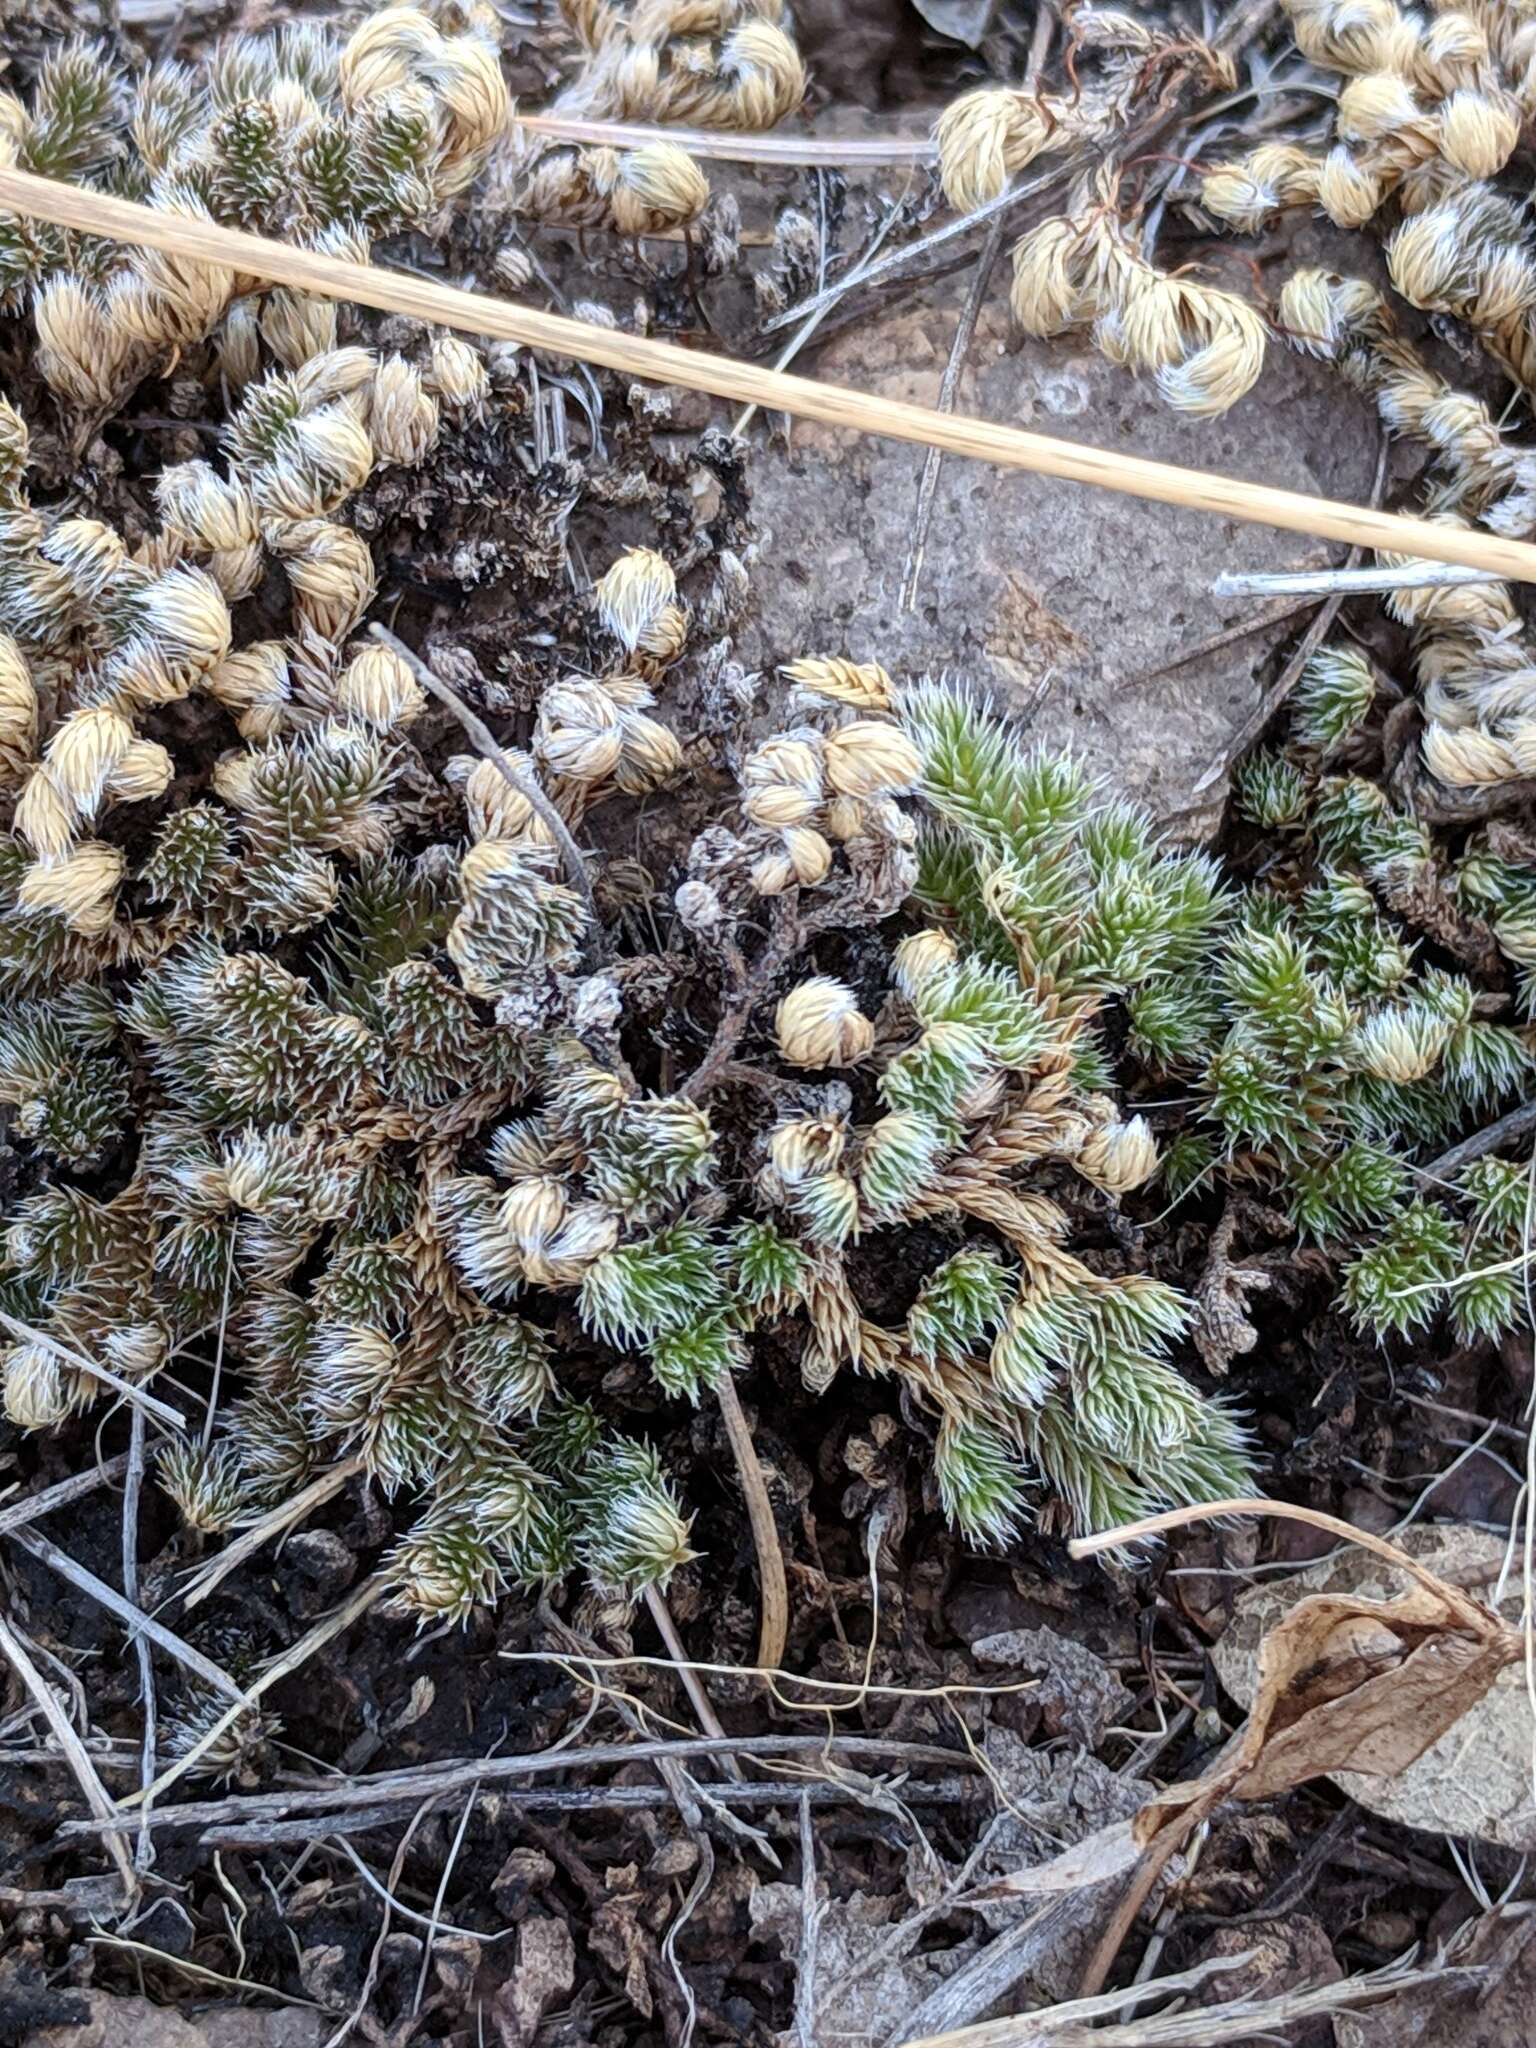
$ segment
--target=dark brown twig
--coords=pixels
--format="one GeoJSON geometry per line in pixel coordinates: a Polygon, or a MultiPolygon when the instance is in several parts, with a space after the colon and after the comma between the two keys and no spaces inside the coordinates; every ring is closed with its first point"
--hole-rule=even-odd
{"type": "Polygon", "coordinates": [[[1288,603],[1226,629],[1180,652],[1158,667],[1125,679],[1118,687],[1123,688],[1134,682],[1138,686],[1161,679],[1198,660],[1254,636],[1270,627],[1281,625],[1311,608],[1312,600],[1304,599],[1298,602],[1288,603]]]}
{"type": "Polygon", "coordinates": [[[735,1064],[734,1054],[753,1013],[777,975],[799,947],[805,935],[788,898],[775,898],[769,936],[756,961],[749,968],[733,940],[724,949],[733,983],[710,1044],[699,1064],[681,1085],[678,1094],[695,1101],[717,1084],[735,1064]]]}

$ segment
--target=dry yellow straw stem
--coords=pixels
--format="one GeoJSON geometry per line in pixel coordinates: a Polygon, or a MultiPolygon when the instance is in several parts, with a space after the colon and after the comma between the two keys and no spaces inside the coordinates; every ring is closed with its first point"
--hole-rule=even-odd
{"type": "Polygon", "coordinates": [[[500,299],[301,249],[11,169],[0,169],[0,207],[98,236],[169,251],[334,299],[350,301],[601,365],[634,377],[698,390],[824,423],[928,446],[992,463],[1091,484],[1120,493],[1369,548],[1490,570],[1507,579],[1536,583],[1536,547],[1484,532],[1464,530],[1046,437],[618,332],[500,299]]]}

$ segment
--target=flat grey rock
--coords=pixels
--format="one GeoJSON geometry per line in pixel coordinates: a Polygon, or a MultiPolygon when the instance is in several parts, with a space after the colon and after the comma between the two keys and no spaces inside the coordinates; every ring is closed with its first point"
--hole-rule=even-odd
{"type": "MultiPolygon", "coordinates": [[[[923,462],[922,449],[795,422],[788,454],[755,465],[754,512],[774,536],[757,582],[758,615],[744,653],[764,666],[818,651],[880,661],[898,678],[933,670],[963,675],[1014,709],[1045,742],[1074,746],[1115,788],[1142,800],[1180,836],[1199,839],[1213,829],[1226,793],[1228,760],[1254,737],[1277,647],[1305,626],[1301,615],[1170,668],[1183,654],[1278,607],[1276,599],[1212,599],[1208,588],[1217,572],[1317,567],[1342,561],[1341,546],[948,456],[943,462],[914,609],[899,608],[923,462]]],[[[1369,498],[1380,439],[1373,413],[1328,370],[1273,343],[1260,385],[1222,419],[1198,422],[1170,412],[1150,386],[1108,363],[1078,338],[1016,345],[1008,333],[1005,262],[1000,265],[958,391],[956,409],[1051,435],[1355,502],[1369,498]]],[[[927,404],[935,404],[966,281],[963,275],[930,288],[920,308],[890,310],[831,339],[807,366],[820,378],[927,404]]]]}

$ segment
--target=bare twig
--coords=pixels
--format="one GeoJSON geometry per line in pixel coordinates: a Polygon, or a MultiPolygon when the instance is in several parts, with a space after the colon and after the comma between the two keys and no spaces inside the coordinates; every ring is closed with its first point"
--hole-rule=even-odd
{"type": "Polygon", "coordinates": [[[441,1928],[442,1910],[452,1872],[479,1795],[480,1788],[478,1781],[470,1790],[441,1872],[422,1948],[422,1956],[411,2010],[413,2015],[419,2014],[426,1987],[434,1943],[441,1928]]]}
{"type": "Polygon", "coordinates": [[[1033,472],[1076,480],[1135,496],[1368,547],[1489,569],[1518,582],[1536,582],[1536,547],[1485,531],[1455,528],[1136,457],[1117,449],[1098,449],[793,375],[586,322],[172,213],[12,168],[0,168],[0,207],[105,239],[165,250],[187,261],[209,263],[328,298],[361,304],[593,363],[637,377],[769,407],[836,427],[853,428],[1033,472]]]}
{"type": "Polygon", "coordinates": [[[1223,572],[1215,577],[1210,587],[1213,597],[1337,595],[1341,597],[1419,588],[1438,588],[1499,582],[1499,578],[1487,572],[1455,565],[1421,562],[1398,567],[1347,567],[1289,572],[1223,572]]]}
{"type": "MultiPolygon", "coordinates": [[[[144,1810],[145,1823],[176,1819],[186,1808],[169,1815],[149,1812],[156,1800],[182,1779],[191,1768],[238,1723],[241,1717],[272,1687],[304,1665],[310,1657],[375,1604],[387,1592],[387,1581],[378,1573],[360,1586],[342,1606],[320,1620],[309,1632],[260,1673],[235,1705],[218,1718],[178,1759],[149,1786],[130,1796],[123,1805],[144,1810]]],[[[135,1826],[131,1815],[116,1825],[135,1826]]]]}
{"type": "Polygon", "coordinates": [[[597,915],[593,887],[585,860],[561,815],[534,779],[519,772],[483,721],[429,665],[389,629],[375,622],[369,632],[409,665],[417,680],[452,712],[482,755],[493,763],[510,786],[527,801],[560,848],[568,875],[582,896],[595,926],[597,915]]]}
{"type": "MultiPolygon", "coordinates": [[[[340,1834],[335,1834],[332,1846],[340,1850],[370,1889],[381,1897],[389,1899],[394,1913],[416,1925],[450,1936],[462,1936],[489,1947],[516,1936],[519,1930],[515,1923],[491,1933],[453,1924],[416,1911],[391,1894],[340,1834]]],[[[409,1818],[409,1809],[401,1817],[409,1818]]]]}
{"type": "Polygon", "coordinates": [[[268,1542],[344,1489],[349,1480],[363,1469],[364,1461],[360,1456],[342,1460],[242,1532],[201,1570],[181,1595],[183,1609],[189,1611],[205,1600],[232,1571],[245,1562],[268,1542]]]}
{"type": "MultiPolygon", "coordinates": [[[[192,1802],[154,1812],[156,1827],[184,1827],[271,1820],[294,1814],[330,1814],[376,1807],[384,1800],[415,1800],[463,1789],[479,1780],[486,1785],[566,1770],[628,1766],[670,1758],[682,1762],[728,1754],[754,1759],[833,1759],[841,1756],[873,1758],[898,1771],[924,1764],[953,1769],[968,1762],[965,1753],[924,1744],[831,1732],[811,1736],[785,1733],[600,1744],[576,1750],[564,1746],[530,1754],[446,1760],[442,1763],[214,1801],[192,1802]]],[[[67,1822],[59,1830],[61,1836],[95,1831],[93,1822],[67,1822]]],[[[126,1814],[111,1824],[119,1833],[137,1826],[136,1816],[126,1814]]],[[[266,1673],[248,1689],[252,1699],[272,1681],[266,1673]]],[[[169,1774],[150,1789],[157,1800],[171,1781],[169,1774]]],[[[328,1618],[330,1635],[346,1610],[328,1618]]],[[[716,1786],[711,1793],[734,1793],[731,1786],[716,1786]]]]}
{"type": "Polygon", "coordinates": [[[115,1830],[122,1817],[101,1782],[93,1762],[59,1702],[8,1623],[0,1617],[0,1652],[8,1659],[46,1721],[68,1763],[97,1822],[107,1837],[106,1847],[121,1876],[126,1900],[137,1896],[140,1882],[127,1849],[115,1830]]]}
{"type": "Polygon", "coordinates": [[[811,1804],[805,1790],[801,1790],[799,1808],[799,1832],[802,1863],[800,1945],[796,1960],[795,2027],[799,2048],[819,2048],[816,2027],[816,1972],[818,1964],[821,1926],[827,1907],[817,1896],[815,1837],[811,1822],[811,1804]]]}
{"type": "Polygon", "coordinates": [[[1203,658],[1258,634],[1270,627],[1282,625],[1311,608],[1307,600],[1287,604],[1221,631],[1178,653],[1154,669],[1138,673],[1131,680],[1140,685],[1159,680],[1203,658]]]}
{"type": "MultiPolygon", "coordinates": [[[[414,1800],[396,1800],[345,1812],[300,1814],[269,1821],[218,1823],[205,1828],[196,1839],[202,1848],[266,1848],[332,1836],[360,1835],[396,1824],[416,1809],[414,1800]]],[[[661,1785],[615,1785],[590,1787],[520,1788],[500,1794],[507,1806],[519,1812],[567,1814],[664,1810],[676,1804],[669,1788],[661,1785]]],[[[716,1783],[708,1786],[708,1802],[732,1811],[780,1807],[804,1797],[814,1807],[862,1803],[866,1795],[862,1784],[819,1781],[792,1786],[781,1783],[716,1783]]],[[[906,1782],[902,1787],[902,1801],[915,1807],[944,1808],[969,1805],[977,1798],[974,1785],[958,1780],[942,1780],[932,1784],[906,1782]]]]}
{"type": "Polygon", "coordinates": [[[427,1801],[416,1812],[396,1848],[386,1884],[383,1888],[384,1908],[379,1934],[375,1942],[359,1997],[351,2012],[328,2037],[323,2048],[338,2048],[356,2028],[365,2012],[376,1982],[390,1926],[394,1889],[400,1879],[411,1842],[418,1828],[430,1811],[433,1802],[427,1801]]]}
{"type": "Polygon", "coordinates": [[[1181,1972],[1148,1982],[1133,1983],[1089,1999],[1076,1999],[1005,2020],[994,2021],[909,2044],[909,2048],[938,2048],[938,2044],[947,2044],[947,2048],[1033,2048],[1029,2032],[1009,2034],[1008,2029],[1034,2028],[1042,2042],[1058,2038],[1050,2030],[1101,2019],[1153,1998],[1165,1998],[1197,1989],[1213,1976],[1240,1969],[1256,1959],[1261,1951],[1252,1949],[1229,1956],[1214,1956],[1181,1972]]]}
{"type": "Polygon", "coordinates": [[[656,1586],[650,1585],[645,1590],[646,1605],[667,1649],[703,1731],[712,1736],[724,1736],[725,1731],[698,1674],[691,1664],[664,1597],[656,1586]]]}
{"type": "Polygon", "coordinates": [[[157,1965],[205,1986],[210,1985],[264,1998],[284,2006],[315,2011],[322,2010],[315,2002],[244,1977],[232,1976],[205,1966],[193,1959],[127,1936],[95,1930],[87,1938],[87,1946],[105,1948],[148,1959],[157,1965]]]}
{"type": "MultiPolygon", "coordinates": [[[[1194,787],[1194,795],[1203,795],[1250,745],[1289,698],[1307,666],[1333,626],[1347,593],[1335,590],[1318,609],[1272,685],[1262,696],[1217,761],[1208,768],[1194,787]]],[[[1385,487],[1390,447],[1384,435],[1380,443],[1371,492],[1371,505],[1378,504],[1385,487]]],[[[1351,569],[1361,561],[1363,550],[1357,546],[1349,549],[1344,566],[1351,569]]]]}
{"type": "Polygon", "coordinates": [[[847,273],[806,299],[776,313],[762,322],[760,331],[766,335],[827,312],[854,284],[876,286],[910,269],[923,258],[972,234],[1025,200],[1036,197],[1065,182],[1077,166],[1076,158],[1058,163],[1024,185],[1011,188],[973,212],[955,218],[934,231],[895,250],[878,262],[861,264],[855,273],[847,273]]]}
{"type": "Polygon", "coordinates": [[[1082,1925],[1085,1909],[1081,1893],[1070,1893],[1041,1906],[995,1938],[951,1976],[945,1979],[886,2038],[885,2048],[921,2041],[929,2048],[945,2037],[945,2030],[964,2025],[975,2014],[994,2008],[1032,1967],[1082,1925]]]}
{"type": "Polygon", "coordinates": [[[1295,1520],[1368,1550],[1404,1573],[1458,1612],[1475,1629],[1479,1630],[1487,1617],[1478,1604],[1385,1538],[1334,1516],[1297,1504],[1258,1497],[1236,1497],[1222,1501],[1196,1503],[1144,1517],[1118,1528],[1070,1540],[1068,1551],[1075,1560],[1134,1545],[1171,1530],[1210,1521],[1252,1517],[1295,1520]]]}
{"type": "MultiPolygon", "coordinates": [[[[140,1605],[138,1555],[138,1519],[145,1460],[145,1427],[142,1409],[134,1408],[130,1420],[130,1445],[123,1494],[121,1524],[122,1571],[124,1591],[128,1603],[136,1608],[140,1605]]],[[[154,1776],[157,1723],[157,1702],[152,1655],[148,1635],[140,1628],[133,1633],[143,1717],[141,1740],[140,1787],[148,1787],[154,1776]]],[[[150,1868],[154,1860],[153,1837],[147,1826],[141,1828],[133,1859],[140,1873],[150,1868]]]]}
{"type": "Polygon", "coordinates": [[[685,1970],[677,1954],[677,1942],[681,1932],[705,1896],[713,1880],[716,1865],[713,1845],[707,1834],[700,1829],[693,1831],[699,1854],[699,1862],[690,1888],[681,1906],[669,1925],[660,1947],[661,1958],[669,1965],[685,2007],[679,2048],[690,2048],[698,2018],[698,2003],[689,1972],[685,1970]]]}
{"type": "Polygon", "coordinates": [[[116,1479],[128,1470],[128,1453],[121,1453],[109,1460],[85,1470],[36,1493],[27,1496],[0,1511],[0,1537],[10,1534],[92,1492],[116,1479]]]}
{"type": "MultiPolygon", "coordinates": [[[[819,291],[817,304],[791,336],[773,362],[775,371],[786,370],[819,328],[832,308],[868,275],[878,253],[900,213],[902,201],[898,199],[889,202],[884,216],[859,261],[839,279],[830,291],[819,291]]],[[[742,409],[732,426],[733,438],[742,438],[760,408],[755,402],[742,409]]],[[[826,268],[826,236],[823,222],[822,249],[822,273],[826,268]]],[[[823,184],[823,216],[825,212],[824,180],[823,184]]]]}
{"type": "MultiPolygon", "coordinates": [[[[1268,1998],[1238,1998],[1194,2012],[1180,2009],[1104,2028],[1067,2021],[1055,2023],[1050,2010],[991,2022],[911,2043],[909,2048],[1223,2048],[1235,2041],[1279,2040],[1279,2032],[1303,2020],[1373,2003],[1398,1993],[1459,1979],[1470,1986],[1484,1977],[1484,1970],[1437,1965],[1428,1968],[1345,1979],[1284,1992],[1268,1998]]],[[[1158,1990],[1176,1982],[1171,1979],[1128,1988],[1141,1994],[1158,1990]]],[[[1106,2006],[1105,1999],[1073,2001],[1078,2006],[1106,2006]]],[[[1223,1960],[1218,1958],[1201,1967],[1208,1972],[1223,1960]]],[[[1126,1992],[1107,1995],[1125,2002],[1126,1992]]]]}
{"type": "Polygon", "coordinates": [[[1193,1811],[1178,1815],[1148,1841],[1124,1889],[1102,1927],[1079,1983],[1079,1996],[1084,1999],[1094,1998],[1101,1990],[1130,1931],[1166,1867],[1199,1824],[1198,1814],[1193,1811]]]}
{"type": "Polygon", "coordinates": [[[1465,1166],[1494,1151],[1522,1140],[1536,1130],[1536,1100],[1522,1105],[1415,1170],[1425,1175],[1443,1179],[1451,1177],[1465,1166]]]}
{"type": "Polygon", "coordinates": [[[937,158],[932,136],[851,137],[761,134],[570,117],[555,113],[532,116],[519,113],[514,116],[516,127],[541,137],[630,149],[664,140],[686,149],[691,155],[705,159],[812,167],[827,166],[846,170],[878,165],[927,163],[937,158]]]}
{"type": "MultiPolygon", "coordinates": [[[[980,313],[1003,242],[1006,224],[1000,218],[994,222],[979,255],[955,333],[941,383],[937,402],[940,412],[952,411],[961,374],[968,356],[980,313]]],[[[913,531],[898,601],[900,610],[914,611],[926,549],[926,538],[943,462],[943,449],[933,445],[927,450],[921,475],[913,531]]],[[[1048,22],[1049,16],[1043,9],[1039,20],[1048,22]]]]}

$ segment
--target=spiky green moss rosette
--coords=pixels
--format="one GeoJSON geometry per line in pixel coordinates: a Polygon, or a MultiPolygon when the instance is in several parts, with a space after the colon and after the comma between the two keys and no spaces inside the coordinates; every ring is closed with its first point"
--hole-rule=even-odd
{"type": "MultiPolygon", "coordinates": [[[[1191,1104],[1162,1168],[1181,1188],[1206,1175],[1269,1184],[1309,1235],[1352,1242],[1344,1300],[1361,1321],[1386,1332],[1421,1321],[1460,1257],[1464,1230],[1497,1251],[1519,1226],[1517,1168],[1485,1160],[1466,1179],[1470,1223],[1411,1193],[1403,1154],[1506,1095],[1531,1064],[1521,1033],[1480,1019],[1471,983],[1420,968],[1347,860],[1381,850],[1324,823],[1341,865],[1299,897],[1227,888],[1207,855],[1162,851],[1141,813],[1100,796],[1073,762],[1021,748],[1002,721],[941,685],[894,693],[853,724],[821,663],[798,670],[813,722],[745,756],[743,828],[706,833],[679,894],[700,937],[715,943],[785,878],[766,864],[765,835],[829,829],[823,911],[910,901],[930,922],[897,937],[878,1030],[847,1032],[853,1001],[781,1002],[777,1042],[787,1066],[835,1071],[738,1152],[704,1102],[647,1092],[620,1055],[617,984],[576,957],[587,918],[526,807],[480,812],[470,855],[389,844],[405,826],[383,807],[411,749],[341,712],[267,739],[159,823],[105,930],[72,931],[59,912],[16,903],[28,852],[12,841],[0,957],[16,994],[0,1080],[32,1142],[68,1168],[10,1219],[5,1308],[40,1333],[6,1355],[5,1404],[14,1421],[54,1425],[100,1389],[54,1342],[140,1382],[215,1328],[244,1386],[208,1449],[169,1452],[162,1476],[196,1527],[219,1531],[282,1500],[328,1460],[352,1455],[384,1490],[424,1503],[392,1566],[406,1604],[435,1615],[582,1564],[600,1585],[636,1589],[687,1555],[686,1527],[656,1455],[568,1397],[547,1325],[517,1314],[545,1293],[568,1294],[593,1342],[643,1356],[664,1394],[695,1399],[748,1361],[753,1326],[799,1306],[809,1319],[806,1377],[823,1388],[843,1365],[901,1377],[935,1419],[935,1474],[946,1511],[977,1540],[1006,1538],[1041,1495],[1089,1527],[1250,1486],[1243,1426],[1176,1365],[1194,1304],[1146,1273],[1102,1273],[1070,1247],[1073,1215],[1150,1183],[1160,1167],[1151,1125],[1117,1105],[1114,1072],[1178,1076],[1191,1104]],[[902,1328],[881,1327],[860,1309],[846,1259],[856,1240],[947,1217],[959,1242],[922,1283],[902,1328]],[[328,878],[278,916],[269,866],[234,858],[240,835],[328,878]],[[771,777],[812,762],[819,782],[795,827],[756,824],[771,777]],[[517,881],[500,918],[463,930],[485,887],[474,857],[489,850],[517,881]],[[856,1119],[842,1067],[869,1068],[868,1119],[856,1119]],[[915,818],[890,780],[921,782],[915,818]]],[[[1464,1330],[1502,1328],[1516,1308],[1506,1274],[1454,1296],[1464,1330]]]]}

